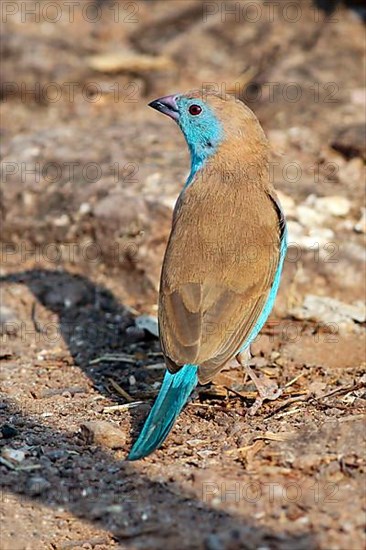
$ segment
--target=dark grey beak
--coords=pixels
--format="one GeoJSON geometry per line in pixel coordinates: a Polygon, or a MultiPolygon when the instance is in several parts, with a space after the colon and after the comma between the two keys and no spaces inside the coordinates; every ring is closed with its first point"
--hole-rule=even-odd
{"type": "Polygon", "coordinates": [[[179,114],[178,107],[176,101],[176,95],[169,95],[157,99],[148,104],[148,105],[158,111],[163,113],[172,118],[172,119],[177,121],[179,118],[179,114]]]}

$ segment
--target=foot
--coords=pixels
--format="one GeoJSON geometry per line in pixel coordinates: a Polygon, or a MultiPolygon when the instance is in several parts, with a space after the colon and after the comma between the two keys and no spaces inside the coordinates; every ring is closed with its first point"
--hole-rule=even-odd
{"type": "Polygon", "coordinates": [[[256,387],[258,391],[259,395],[256,399],[254,404],[250,408],[248,412],[251,415],[255,415],[265,400],[274,400],[281,396],[283,390],[277,386],[276,382],[270,380],[264,376],[260,378],[256,375],[252,369],[247,365],[245,356],[243,357],[240,353],[237,357],[238,362],[242,365],[245,370],[245,372],[250,378],[256,387]]]}

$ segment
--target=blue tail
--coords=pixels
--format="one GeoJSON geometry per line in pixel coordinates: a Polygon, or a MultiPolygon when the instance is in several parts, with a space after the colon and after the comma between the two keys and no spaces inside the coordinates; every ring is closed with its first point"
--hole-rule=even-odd
{"type": "Polygon", "coordinates": [[[191,393],[198,383],[197,366],[188,364],[183,366],[177,373],[173,374],[166,372],[159,394],[154,404],[139,436],[137,440],[134,444],[128,456],[128,460],[132,461],[143,458],[150,454],[161,445],[168,435],[176,419],[189,397],[191,393]]]}

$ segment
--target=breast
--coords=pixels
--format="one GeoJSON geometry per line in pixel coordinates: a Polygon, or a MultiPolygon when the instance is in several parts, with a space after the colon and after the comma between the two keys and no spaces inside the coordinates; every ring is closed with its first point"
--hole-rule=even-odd
{"type": "Polygon", "coordinates": [[[163,265],[163,275],[165,287],[172,290],[183,283],[201,283],[209,281],[215,284],[218,280],[232,290],[239,291],[257,280],[258,276],[268,269],[268,264],[278,260],[279,248],[278,216],[273,202],[267,192],[261,189],[233,188],[221,182],[200,182],[186,190],[176,213],[172,231],[163,265]]]}

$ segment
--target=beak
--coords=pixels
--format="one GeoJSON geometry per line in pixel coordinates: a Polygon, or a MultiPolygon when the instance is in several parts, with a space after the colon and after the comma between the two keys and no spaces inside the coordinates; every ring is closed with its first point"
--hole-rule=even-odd
{"type": "Polygon", "coordinates": [[[176,101],[176,95],[169,95],[157,99],[148,104],[149,106],[167,115],[176,121],[179,119],[179,114],[178,107],[176,101]]]}

